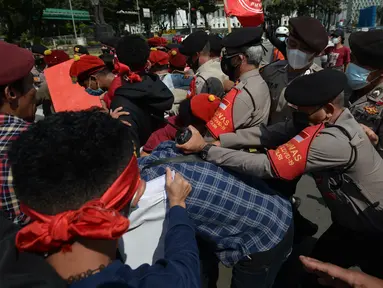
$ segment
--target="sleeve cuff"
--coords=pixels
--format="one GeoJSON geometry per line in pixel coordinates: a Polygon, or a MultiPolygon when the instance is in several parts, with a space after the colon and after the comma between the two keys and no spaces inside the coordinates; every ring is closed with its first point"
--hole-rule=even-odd
{"type": "Polygon", "coordinates": [[[239,146],[238,139],[238,138],[236,134],[234,133],[227,133],[219,136],[220,144],[221,142],[221,147],[226,148],[235,148],[238,144],[239,146]]]}
{"type": "Polygon", "coordinates": [[[168,230],[170,230],[174,227],[180,225],[185,225],[189,226],[193,229],[194,229],[193,225],[189,217],[186,209],[180,206],[175,206],[171,208],[168,213],[169,221],[169,225],[168,230]]]}

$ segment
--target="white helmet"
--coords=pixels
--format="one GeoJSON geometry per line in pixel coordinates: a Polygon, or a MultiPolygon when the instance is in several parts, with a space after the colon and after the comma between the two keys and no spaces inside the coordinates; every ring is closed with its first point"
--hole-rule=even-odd
{"type": "Polygon", "coordinates": [[[289,29],[287,27],[281,26],[279,27],[278,27],[276,31],[276,35],[284,35],[288,37],[289,35],[289,29]]]}

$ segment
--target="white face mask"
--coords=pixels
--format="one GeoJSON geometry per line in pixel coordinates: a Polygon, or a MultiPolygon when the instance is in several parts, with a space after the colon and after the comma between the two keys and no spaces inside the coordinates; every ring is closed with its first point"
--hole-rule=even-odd
{"type": "Polygon", "coordinates": [[[337,45],[338,44],[340,43],[340,39],[338,38],[332,38],[332,40],[331,40],[333,44],[337,45]]]}
{"type": "Polygon", "coordinates": [[[313,59],[314,53],[310,54],[308,54],[304,52],[297,49],[291,49],[287,48],[287,57],[289,65],[294,69],[302,69],[306,67],[311,63],[313,59]]]}

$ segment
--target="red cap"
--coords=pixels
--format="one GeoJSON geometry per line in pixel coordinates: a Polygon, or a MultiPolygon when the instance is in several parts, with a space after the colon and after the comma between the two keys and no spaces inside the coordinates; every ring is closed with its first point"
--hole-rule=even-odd
{"type": "Polygon", "coordinates": [[[180,53],[178,48],[175,48],[170,51],[169,52],[169,63],[176,68],[178,68],[183,71],[186,66],[187,57],[184,55],[180,53]]]}
{"type": "Polygon", "coordinates": [[[149,60],[152,65],[157,65],[155,64],[161,65],[165,65],[169,64],[169,55],[165,52],[158,50],[152,48],[151,52],[150,53],[149,60]]]}
{"type": "Polygon", "coordinates": [[[29,51],[12,44],[7,43],[3,41],[0,41],[0,64],[1,62],[0,71],[0,85],[5,85],[10,84],[18,80],[23,78],[29,74],[32,69],[34,65],[34,59],[33,54],[29,51]]]}
{"type": "Polygon", "coordinates": [[[150,38],[147,40],[150,47],[163,47],[167,45],[167,39],[166,39],[162,37],[152,37],[154,38],[150,38]]]}
{"type": "Polygon", "coordinates": [[[64,51],[62,50],[47,50],[43,53],[45,54],[44,59],[45,63],[49,66],[47,67],[51,67],[66,61],[70,59],[69,55],[64,51]]]}
{"type": "Polygon", "coordinates": [[[70,76],[74,82],[86,80],[88,77],[98,71],[99,71],[105,67],[105,63],[98,57],[89,55],[85,55],[80,57],[75,55],[73,64],[71,65],[70,72],[70,76]]]}
{"type": "Polygon", "coordinates": [[[201,93],[191,98],[191,110],[194,116],[202,120],[206,123],[209,122],[214,115],[221,102],[220,98],[211,94],[203,93],[201,93]]]}

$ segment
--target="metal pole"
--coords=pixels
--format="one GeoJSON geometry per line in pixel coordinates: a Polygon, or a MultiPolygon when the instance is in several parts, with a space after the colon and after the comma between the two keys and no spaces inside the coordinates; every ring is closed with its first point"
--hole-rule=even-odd
{"type": "Polygon", "coordinates": [[[72,20],[74,32],[75,37],[76,41],[76,45],[77,43],[77,35],[75,23],[73,9],[72,10],[72,5],[71,0],[69,0],[69,4],[72,16],[72,20]]]}
{"type": "MultiPolygon", "coordinates": [[[[229,16],[228,18],[226,14],[227,27],[228,29],[228,33],[231,33],[232,31],[231,20],[229,16]]],[[[227,0],[224,0],[224,9],[227,4],[227,0]]],[[[225,15],[226,13],[225,12],[224,10],[225,15]]]]}
{"type": "Polygon", "coordinates": [[[141,32],[142,25],[141,22],[140,11],[139,2],[140,1],[136,0],[137,9],[138,13],[139,28],[139,32],[141,32]]]}
{"type": "Polygon", "coordinates": [[[191,14],[191,4],[190,0],[188,0],[188,14],[189,12],[188,22],[190,30],[190,34],[192,33],[191,14]]]}

